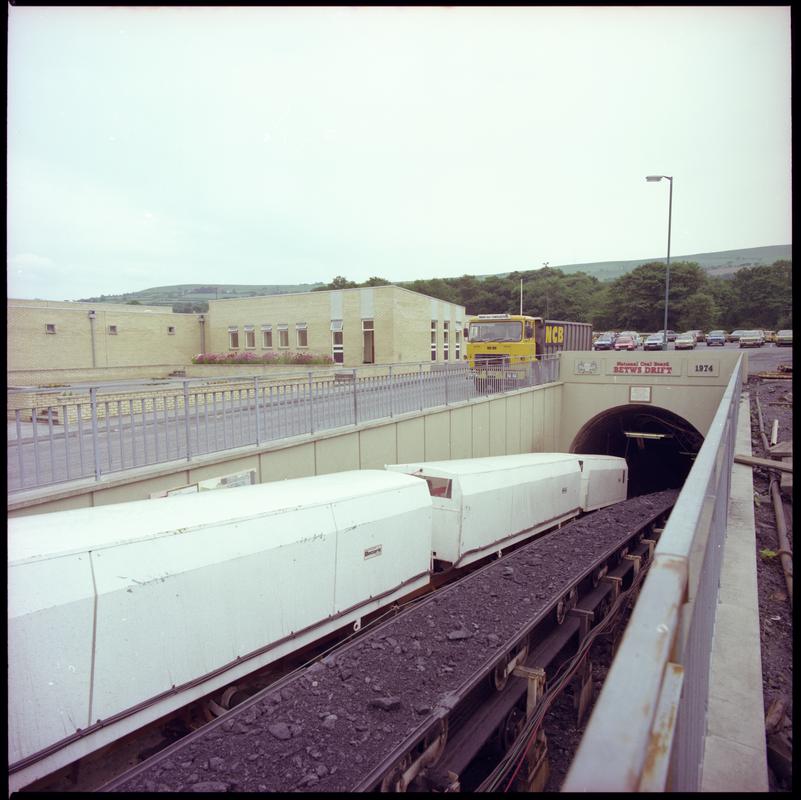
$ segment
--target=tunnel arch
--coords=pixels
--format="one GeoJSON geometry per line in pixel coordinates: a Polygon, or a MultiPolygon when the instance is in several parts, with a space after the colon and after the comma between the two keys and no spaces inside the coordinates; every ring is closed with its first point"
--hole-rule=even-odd
{"type": "Polygon", "coordinates": [[[629,469],[629,497],[670,488],[681,488],[705,437],[685,419],[667,409],[647,404],[627,404],[605,410],[587,421],[576,434],[568,450],[573,453],[613,455],[626,458],[629,469]]]}

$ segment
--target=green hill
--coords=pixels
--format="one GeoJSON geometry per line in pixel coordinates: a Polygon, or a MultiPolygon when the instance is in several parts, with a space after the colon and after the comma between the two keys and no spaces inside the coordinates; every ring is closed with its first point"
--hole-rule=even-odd
{"type": "MultiPolygon", "coordinates": [[[[671,254],[671,262],[676,261],[695,262],[713,277],[732,274],[743,267],[768,266],[779,260],[792,260],[792,245],[782,245],[683,255],[671,254]]],[[[602,281],[613,280],[644,264],[665,261],[666,253],[654,258],[626,261],[599,262],[563,265],[555,264],[549,265],[567,274],[582,272],[595,277],[602,281]]]]}
{"type": "MultiPolygon", "coordinates": [[[[288,285],[238,284],[188,284],[154,287],[135,292],[97,297],[82,298],[79,302],[94,302],[127,303],[137,301],[143,305],[155,305],[172,306],[187,311],[205,311],[209,300],[302,292],[306,292],[325,285],[320,282],[288,285]]],[[[684,255],[671,255],[671,261],[684,261],[695,262],[712,276],[719,277],[732,274],[741,268],[772,264],[779,260],[792,260],[792,244],[684,255]]],[[[665,255],[654,258],[626,261],[595,262],[583,264],[550,265],[566,274],[584,272],[603,281],[611,281],[644,264],[665,260],[665,255]]],[[[506,277],[509,273],[474,276],[480,279],[492,277],[506,277]]],[[[411,281],[397,282],[405,285],[411,281]]]]}

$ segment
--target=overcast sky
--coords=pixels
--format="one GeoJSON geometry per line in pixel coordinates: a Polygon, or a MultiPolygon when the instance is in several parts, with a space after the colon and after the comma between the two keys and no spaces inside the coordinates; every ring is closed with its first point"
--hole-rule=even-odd
{"type": "Polygon", "coordinates": [[[602,261],[665,258],[670,184],[645,182],[648,173],[674,176],[671,256],[791,243],[790,7],[247,8],[9,7],[8,88],[8,296],[64,300],[184,283],[327,283],[338,274],[359,282],[373,276],[400,281],[602,261]]]}

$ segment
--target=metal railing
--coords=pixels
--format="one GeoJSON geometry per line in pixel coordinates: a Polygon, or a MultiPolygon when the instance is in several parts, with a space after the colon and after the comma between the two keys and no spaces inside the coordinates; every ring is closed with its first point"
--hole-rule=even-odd
{"type": "Polygon", "coordinates": [[[709,670],[738,419],[743,357],[739,358],[711,426],[655,550],[653,562],[615,658],[563,787],[562,791],[699,791],[706,729],[709,670]]]}
{"type": "Polygon", "coordinates": [[[559,380],[559,355],[523,365],[471,370],[467,362],[372,366],[355,369],[330,369],[272,376],[168,380],[159,383],[130,381],[91,386],[48,389],[8,389],[8,492],[14,492],[80,479],[90,479],[134,468],[205,455],[404,414],[559,380]]]}

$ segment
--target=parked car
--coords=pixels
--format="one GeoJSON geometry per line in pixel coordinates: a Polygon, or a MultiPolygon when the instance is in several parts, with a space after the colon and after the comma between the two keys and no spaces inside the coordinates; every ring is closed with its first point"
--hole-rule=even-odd
{"type": "Polygon", "coordinates": [[[704,341],[704,334],[702,330],[693,329],[687,333],[692,333],[695,338],[695,341],[698,342],[704,341]]]}
{"type": "Polygon", "coordinates": [[[740,348],[747,347],[761,347],[764,343],[764,336],[761,330],[746,330],[741,333],[738,340],[740,348]]]}
{"type": "Polygon", "coordinates": [[[764,337],[765,343],[775,343],[776,339],[776,332],[771,330],[763,330],[764,337]]]}
{"type": "Polygon", "coordinates": [[[784,329],[777,331],[775,342],[776,346],[788,346],[792,347],[792,341],[793,337],[792,330],[788,329],[784,329]]]}
{"type": "Polygon", "coordinates": [[[738,342],[740,337],[745,331],[744,329],[738,329],[731,332],[727,337],[727,341],[732,342],[738,342]]]}
{"type": "Polygon", "coordinates": [[[706,336],[706,342],[707,346],[724,346],[726,341],[726,332],[722,330],[715,330],[709,332],[706,336]]]}
{"type": "Polygon", "coordinates": [[[614,348],[616,351],[621,350],[633,351],[638,349],[638,342],[630,335],[621,333],[616,339],[614,343],[614,348]]]}
{"type": "Polygon", "coordinates": [[[664,337],[660,332],[647,337],[642,348],[645,350],[662,350],[663,348],[664,337]]]}
{"type": "Polygon", "coordinates": [[[614,341],[611,334],[605,333],[599,336],[595,341],[593,345],[593,350],[612,350],[613,348],[614,341]]]}
{"type": "MultiPolygon", "coordinates": [[[[678,334],[673,330],[669,329],[667,332],[667,338],[668,342],[676,341],[675,340],[678,334]]],[[[661,334],[664,333],[664,328],[657,332],[661,334]]]]}
{"type": "Polygon", "coordinates": [[[674,345],[676,350],[685,349],[694,349],[696,345],[696,331],[688,331],[677,335],[674,345]]]}

